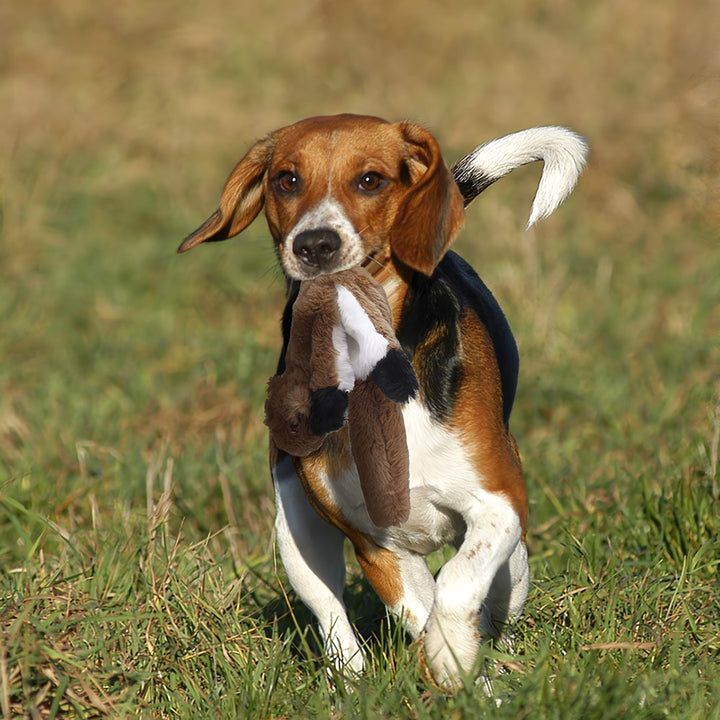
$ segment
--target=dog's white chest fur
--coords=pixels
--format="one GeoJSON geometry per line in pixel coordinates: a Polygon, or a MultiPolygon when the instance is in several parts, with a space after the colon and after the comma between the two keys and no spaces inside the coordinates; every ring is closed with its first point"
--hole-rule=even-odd
{"type": "Polygon", "coordinates": [[[403,409],[410,461],[410,482],[411,504],[410,517],[402,526],[380,529],[372,523],[365,509],[357,471],[354,465],[339,475],[321,477],[325,489],[348,522],[362,532],[373,537],[381,546],[391,549],[400,548],[426,554],[462,536],[464,523],[461,517],[470,497],[475,498],[482,494],[481,480],[468,461],[459,439],[432,419],[427,409],[419,401],[411,401],[403,409]]]}

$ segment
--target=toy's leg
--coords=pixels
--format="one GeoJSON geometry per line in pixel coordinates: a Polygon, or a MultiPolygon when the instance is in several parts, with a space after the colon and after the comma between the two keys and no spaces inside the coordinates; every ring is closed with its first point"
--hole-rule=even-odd
{"type": "Polygon", "coordinates": [[[272,470],[276,494],[276,530],[278,546],[283,563],[291,584],[297,594],[318,619],[326,654],[341,669],[347,667],[356,672],[363,670],[363,656],[346,612],[342,597],[346,572],[343,548],[345,537],[338,529],[324,521],[311,506],[289,456],[284,456],[272,470]]]}
{"type": "Polygon", "coordinates": [[[481,608],[490,599],[497,612],[520,612],[527,589],[526,572],[526,553],[517,549],[521,544],[521,529],[519,519],[507,499],[503,495],[480,492],[473,507],[464,514],[467,527],[464,541],[457,553],[442,569],[437,578],[435,600],[425,631],[425,652],[433,675],[438,683],[451,685],[456,683],[460,674],[471,672],[479,652],[481,608]]]}

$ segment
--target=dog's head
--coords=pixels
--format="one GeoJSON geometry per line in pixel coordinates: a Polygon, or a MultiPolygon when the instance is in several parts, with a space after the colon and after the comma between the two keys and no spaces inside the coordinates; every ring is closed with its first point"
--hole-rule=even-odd
{"type": "Polygon", "coordinates": [[[384,266],[390,259],[429,276],[448,248],[464,221],[463,199],[441,155],[436,139],[426,130],[410,123],[391,124],[375,117],[342,115],[307,119],[273,133],[256,143],[233,170],[223,190],[220,207],[179,246],[181,253],[203,242],[223,240],[238,234],[250,224],[263,208],[284,273],[300,281],[346,269],[375,260],[384,266]]]}

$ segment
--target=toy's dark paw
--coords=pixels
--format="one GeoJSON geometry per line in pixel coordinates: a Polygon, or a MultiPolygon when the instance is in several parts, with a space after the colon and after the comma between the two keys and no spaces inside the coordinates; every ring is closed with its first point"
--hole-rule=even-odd
{"type": "Polygon", "coordinates": [[[399,403],[404,403],[415,397],[418,387],[418,382],[411,363],[405,354],[401,349],[391,349],[384,358],[380,360],[372,371],[371,376],[378,387],[389,399],[399,403]]]}
{"type": "Polygon", "coordinates": [[[343,391],[336,387],[326,387],[313,392],[311,398],[308,425],[311,432],[317,435],[325,435],[338,430],[345,425],[348,405],[348,392],[343,391]]]}

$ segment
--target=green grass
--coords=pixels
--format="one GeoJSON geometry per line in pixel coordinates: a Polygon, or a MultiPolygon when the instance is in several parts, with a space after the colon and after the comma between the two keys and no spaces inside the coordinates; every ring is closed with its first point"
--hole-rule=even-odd
{"type": "Polygon", "coordinates": [[[3,717],[430,718],[720,718],[720,469],[720,281],[717,66],[713,32],[720,20],[715,4],[688,11],[683,3],[540,4],[527,0],[484,8],[466,0],[302,6],[207,3],[200,8],[174,1],[151,7],[132,1],[111,6],[39,0],[0,9],[0,475],[0,713],[3,717]],[[552,218],[530,233],[522,233],[539,168],[520,170],[475,201],[456,248],[476,266],[504,306],[521,347],[521,380],[513,421],[530,486],[532,587],[525,614],[515,630],[514,651],[486,647],[483,660],[500,706],[473,684],[446,696],[428,682],[415,647],[391,620],[350,557],[346,603],[371,657],[364,677],[328,677],[310,614],[295,598],[273,547],[273,503],[262,414],[265,381],[275,369],[283,288],[264,225],[259,221],[242,238],[175,256],[177,243],[213,210],[225,175],[255,137],[306,115],[347,110],[422,121],[436,131],[450,161],[488,138],[534,124],[567,123],[591,139],[591,163],[574,196],[552,218]]]}

